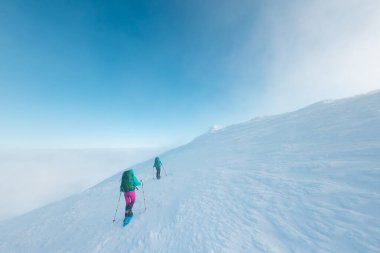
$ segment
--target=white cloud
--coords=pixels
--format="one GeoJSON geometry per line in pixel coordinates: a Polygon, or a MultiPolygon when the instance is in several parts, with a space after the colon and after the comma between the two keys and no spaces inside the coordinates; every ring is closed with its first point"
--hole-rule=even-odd
{"type": "Polygon", "coordinates": [[[349,96],[380,88],[380,1],[315,1],[306,3],[299,2],[287,11],[281,10],[268,12],[274,57],[270,66],[267,77],[268,87],[265,100],[270,106],[270,111],[277,112],[295,109],[321,99],[349,96]]]}
{"type": "Polygon", "coordinates": [[[154,149],[62,149],[50,150],[46,149],[20,150],[15,149],[9,150],[0,150],[0,220],[7,219],[69,196],[75,194],[136,163],[155,156],[163,149],[154,149]]]}

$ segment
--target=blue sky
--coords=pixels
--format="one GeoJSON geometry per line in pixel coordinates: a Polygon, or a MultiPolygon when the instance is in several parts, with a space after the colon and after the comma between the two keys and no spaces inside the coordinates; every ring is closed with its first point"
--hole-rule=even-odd
{"type": "Polygon", "coordinates": [[[353,95],[380,87],[379,62],[379,5],[376,1],[336,1],[332,3],[321,1],[250,1],[246,0],[230,1],[175,1],[171,0],[139,1],[35,1],[1,0],[0,5],[0,138],[0,148],[27,147],[128,147],[169,146],[183,143],[206,131],[213,124],[227,125],[244,121],[256,116],[293,110],[318,100],[353,95]]]}

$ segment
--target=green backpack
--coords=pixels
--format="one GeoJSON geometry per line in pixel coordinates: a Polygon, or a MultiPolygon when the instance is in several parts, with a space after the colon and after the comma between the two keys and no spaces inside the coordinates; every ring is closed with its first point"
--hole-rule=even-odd
{"type": "Polygon", "coordinates": [[[136,187],[137,186],[141,185],[141,184],[137,178],[135,177],[134,172],[131,168],[130,170],[125,171],[122,176],[122,179],[120,187],[120,191],[123,192],[127,192],[134,191],[136,187]]]}

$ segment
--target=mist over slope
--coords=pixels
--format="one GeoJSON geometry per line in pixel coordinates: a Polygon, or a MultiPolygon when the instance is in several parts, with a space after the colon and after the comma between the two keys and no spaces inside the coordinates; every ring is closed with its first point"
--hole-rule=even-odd
{"type": "MultiPolygon", "coordinates": [[[[376,252],[380,247],[380,167],[380,91],[341,100],[320,102],[300,110],[285,114],[258,118],[204,134],[186,145],[165,153],[161,157],[168,175],[159,181],[152,179],[152,160],[134,166],[137,177],[143,179],[147,208],[145,213],[141,189],[137,193],[134,218],[126,228],[121,228],[123,213],[119,211],[115,225],[112,221],[118,196],[121,172],[82,193],[1,224],[0,229],[0,252],[266,252],[376,252]]],[[[125,204],[121,201],[121,211],[125,204]]]]}
{"type": "Polygon", "coordinates": [[[0,149],[0,169],[1,173],[0,182],[0,222],[6,219],[12,218],[48,204],[78,193],[96,184],[119,171],[123,166],[132,165],[138,162],[143,161],[163,150],[158,148],[112,149],[106,149],[0,149]]]}

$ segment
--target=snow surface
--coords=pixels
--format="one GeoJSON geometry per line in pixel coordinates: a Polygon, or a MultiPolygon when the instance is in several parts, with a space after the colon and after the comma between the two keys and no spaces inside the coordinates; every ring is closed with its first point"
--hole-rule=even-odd
{"type": "Polygon", "coordinates": [[[183,252],[380,252],[380,91],[366,95],[327,103],[320,102],[295,112],[263,118],[232,126],[199,137],[189,144],[165,153],[161,157],[168,175],[158,181],[153,179],[152,160],[134,166],[137,177],[143,179],[147,208],[144,213],[144,203],[141,188],[137,193],[137,200],[134,210],[135,215],[128,227],[122,228],[124,202],[122,200],[116,223],[112,223],[118,197],[121,172],[84,192],[1,224],[0,229],[0,252],[183,252]]]}

